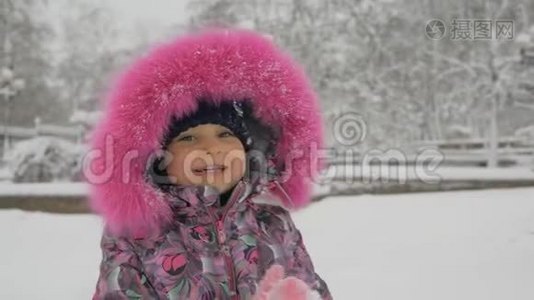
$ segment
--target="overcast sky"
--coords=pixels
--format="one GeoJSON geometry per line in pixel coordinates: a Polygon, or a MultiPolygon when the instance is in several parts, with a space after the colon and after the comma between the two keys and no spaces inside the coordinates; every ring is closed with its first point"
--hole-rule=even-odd
{"type": "Polygon", "coordinates": [[[115,10],[119,18],[121,25],[128,26],[137,21],[145,22],[148,24],[154,24],[157,26],[169,26],[175,24],[186,23],[188,15],[186,11],[186,6],[189,1],[183,0],[153,0],[149,1],[143,0],[113,0],[103,2],[115,10]]]}
{"type": "Polygon", "coordinates": [[[76,2],[81,2],[88,3],[97,7],[109,7],[116,17],[115,20],[116,26],[119,30],[119,34],[116,41],[118,47],[130,47],[130,41],[136,39],[136,35],[145,34],[149,36],[151,40],[158,40],[166,35],[171,27],[182,25],[187,23],[189,14],[186,7],[190,0],[114,0],[110,1],[100,0],[56,0],[48,2],[47,7],[44,13],[52,20],[52,24],[57,27],[64,26],[60,21],[66,16],[75,12],[68,7],[76,2]]]}

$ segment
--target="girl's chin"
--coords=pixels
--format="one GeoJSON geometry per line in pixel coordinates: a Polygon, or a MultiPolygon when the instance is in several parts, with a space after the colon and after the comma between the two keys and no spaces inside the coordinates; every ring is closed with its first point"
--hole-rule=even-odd
{"type": "Polygon", "coordinates": [[[225,192],[230,188],[237,183],[237,176],[232,176],[227,172],[203,172],[197,175],[198,172],[193,172],[189,174],[185,174],[185,180],[181,181],[188,184],[197,185],[207,185],[217,189],[221,193],[225,192]]]}
{"type": "Polygon", "coordinates": [[[222,176],[211,176],[213,177],[205,176],[199,176],[193,181],[197,184],[204,185],[208,185],[216,188],[220,190],[224,187],[229,187],[235,184],[235,180],[230,178],[225,178],[222,176]]]}

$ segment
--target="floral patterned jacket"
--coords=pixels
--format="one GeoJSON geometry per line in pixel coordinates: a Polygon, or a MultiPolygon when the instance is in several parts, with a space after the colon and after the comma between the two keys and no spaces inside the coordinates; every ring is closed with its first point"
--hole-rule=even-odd
{"type": "Polygon", "coordinates": [[[268,268],[274,264],[283,266],[287,274],[295,276],[305,282],[325,299],[331,299],[327,284],[314,272],[314,267],[303,243],[302,235],[293,222],[287,210],[281,205],[276,204],[271,193],[258,192],[243,180],[237,183],[225,207],[219,207],[218,194],[206,186],[175,187],[170,190],[174,220],[161,234],[147,238],[136,239],[113,236],[105,228],[101,243],[103,255],[94,300],[101,299],[251,299],[255,293],[258,283],[268,268]]]}

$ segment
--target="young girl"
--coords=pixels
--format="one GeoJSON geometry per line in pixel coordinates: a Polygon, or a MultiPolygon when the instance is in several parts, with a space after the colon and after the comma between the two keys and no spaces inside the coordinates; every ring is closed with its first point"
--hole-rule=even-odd
{"type": "Polygon", "coordinates": [[[95,152],[86,175],[91,185],[90,203],[93,210],[103,216],[105,223],[101,244],[103,255],[94,299],[313,299],[332,299],[326,284],[316,273],[300,233],[291,219],[288,209],[301,207],[309,202],[309,179],[320,165],[313,161],[313,151],[322,146],[321,120],[317,100],[303,72],[290,58],[275,47],[270,40],[250,31],[225,29],[206,31],[180,38],[170,43],[158,46],[122,74],[109,95],[104,115],[92,134],[91,145],[95,152]]]}

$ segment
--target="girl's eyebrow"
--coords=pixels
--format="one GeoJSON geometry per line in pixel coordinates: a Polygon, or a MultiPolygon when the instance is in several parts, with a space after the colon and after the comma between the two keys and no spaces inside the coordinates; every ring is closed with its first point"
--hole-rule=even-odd
{"type": "MultiPolygon", "coordinates": [[[[177,139],[181,138],[185,136],[195,135],[196,134],[188,131],[183,131],[185,132],[182,132],[172,139],[177,139]]],[[[234,133],[231,129],[224,127],[217,129],[217,133],[219,134],[225,132],[229,132],[233,134],[234,133]]]]}
{"type": "Polygon", "coordinates": [[[185,136],[194,135],[191,133],[183,132],[181,133],[174,138],[174,139],[178,139],[183,137],[185,136]]]}

